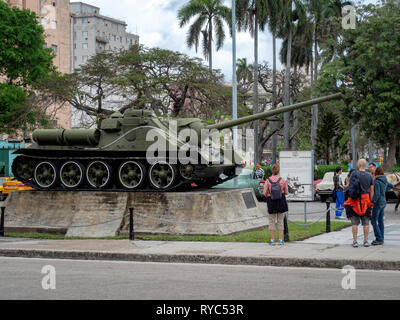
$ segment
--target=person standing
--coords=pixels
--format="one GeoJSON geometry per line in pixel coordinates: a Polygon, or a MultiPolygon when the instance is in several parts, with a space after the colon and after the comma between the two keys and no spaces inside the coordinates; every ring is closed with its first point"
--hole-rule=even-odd
{"type": "Polygon", "coordinates": [[[374,184],[372,175],[368,172],[366,172],[366,165],[367,163],[365,159],[360,159],[358,162],[358,171],[353,172],[350,179],[350,184],[347,191],[348,191],[349,198],[345,203],[346,212],[348,219],[350,219],[352,224],[353,242],[353,247],[356,248],[359,246],[357,241],[358,233],[358,225],[361,223],[363,227],[364,235],[364,247],[369,247],[368,237],[369,233],[369,225],[372,214],[372,209],[373,205],[372,201],[374,196],[374,184]]]}
{"type": "Polygon", "coordinates": [[[386,176],[384,175],[384,171],[382,167],[378,167],[375,172],[374,191],[373,203],[374,205],[371,222],[374,230],[375,239],[371,244],[375,246],[384,244],[384,210],[387,204],[385,196],[386,192],[394,188],[394,185],[388,182],[386,176]]]}
{"type": "Polygon", "coordinates": [[[256,167],[257,168],[256,173],[256,177],[260,179],[262,179],[263,178],[265,173],[264,170],[260,167],[262,166],[258,164],[256,167]]]}
{"type": "Polygon", "coordinates": [[[334,189],[336,200],[336,215],[335,219],[340,220],[346,219],[342,216],[344,209],[344,201],[345,203],[344,194],[344,188],[341,176],[342,172],[343,172],[341,167],[339,165],[336,169],[333,180],[334,180],[334,189]]]}
{"type": "Polygon", "coordinates": [[[278,232],[278,245],[283,245],[284,244],[283,240],[284,222],[285,215],[288,210],[288,206],[287,202],[286,197],[289,193],[287,183],[284,179],[280,177],[280,169],[279,165],[275,164],[272,167],[272,176],[267,179],[264,188],[264,195],[267,199],[267,203],[269,215],[270,244],[271,245],[275,245],[275,235],[276,229],[278,232]]]}
{"type": "Polygon", "coordinates": [[[370,164],[369,162],[368,169],[369,171],[375,180],[375,173],[377,168],[375,164],[376,163],[371,162],[370,164]]]}

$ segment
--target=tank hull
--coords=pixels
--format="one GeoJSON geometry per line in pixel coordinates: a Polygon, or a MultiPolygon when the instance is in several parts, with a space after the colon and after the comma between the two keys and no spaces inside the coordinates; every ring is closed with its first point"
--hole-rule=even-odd
{"type": "MultiPolygon", "coordinates": [[[[145,152],[85,150],[71,150],[49,147],[45,149],[27,148],[14,152],[18,155],[13,164],[13,169],[17,179],[25,184],[38,190],[49,191],[76,191],[101,190],[137,192],[149,191],[180,191],[189,190],[196,186],[209,188],[235,178],[242,166],[237,164],[203,164],[193,165],[189,164],[190,168],[189,173],[184,171],[188,169],[187,165],[180,164],[177,158],[166,154],[165,162],[155,159],[148,159],[145,152]],[[142,168],[143,183],[124,185],[122,168],[123,164],[136,164],[142,168]],[[91,183],[90,166],[94,163],[103,164],[110,170],[107,183],[98,185],[91,183]],[[151,170],[158,163],[162,163],[173,175],[171,184],[166,183],[158,185],[153,178],[151,170]],[[54,183],[40,183],[39,171],[38,166],[43,163],[54,172],[54,183]],[[66,172],[63,168],[68,164],[80,169],[76,179],[82,180],[76,183],[68,183],[63,176],[66,172]]],[[[201,163],[201,156],[197,160],[201,163]]]]}

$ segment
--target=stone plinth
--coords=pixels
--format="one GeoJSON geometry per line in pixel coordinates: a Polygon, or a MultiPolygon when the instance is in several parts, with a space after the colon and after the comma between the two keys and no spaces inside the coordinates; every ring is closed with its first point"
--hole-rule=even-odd
{"type": "Polygon", "coordinates": [[[66,237],[102,237],[128,234],[129,226],[128,209],[133,207],[135,212],[134,221],[134,233],[197,235],[225,235],[265,227],[267,223],[266,212],[262,211],[252,189],[211,189],[211,190],[191,192],[152,193],[144,192],[131,193],[119,192],[45,192],[31,191],[11,193],[6,202],[6,231],[25,230],[58,231],[67,230],[66,237]]]}

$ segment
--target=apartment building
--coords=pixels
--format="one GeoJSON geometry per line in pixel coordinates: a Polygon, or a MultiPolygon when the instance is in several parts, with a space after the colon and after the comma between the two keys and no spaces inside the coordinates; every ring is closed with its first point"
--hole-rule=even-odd
{"type": "Polygon", "coordinates": [[[100,8],[80,2],[71,2],[70,7],[72,31],[72,70],[74,70],[87,62],[90,57],[105,50],[126,50],[131,46],[139,43],[139,36],[126,31],[127,24],[123,21],[116,19],[104,16],[100,14],[100,8]]]}
{"type": "MultiPolygon", "coordinates": [[[[53,50],[54,57],[53,62],[59,71],[63,73],[71,73],[71,25],[69,0],[1,0],[6,2],[11,6],[23,9],[29,9],[37,14],[44,29],[46,37],[45,39],[47,47],[53,50]]],[[[54,107],[49,110],[49,114],[55,114],[55,119],[60,127],[67,129],[72,127],[71,105],[65,104],[61,107],[55,100],[54,107]]]]}

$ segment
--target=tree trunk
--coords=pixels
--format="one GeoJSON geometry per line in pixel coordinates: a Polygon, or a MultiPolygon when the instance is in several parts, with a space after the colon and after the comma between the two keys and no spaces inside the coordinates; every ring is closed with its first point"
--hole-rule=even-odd
{"type": "Polygon", "coordinates": [[[208,38],[209,44],[208,42],[209,58],[209,67],[211,71],[212,69],[212,21],[213,20],[209,19],[209,33],[208,38]]]}
{"type": "Polygon", "coordinates": [[[398,141],[397,138],[397,133],[393,133],[390,138],[389,142],[389,146],[388,155],[385,167],[389,170],[393,170],[392,169],[396,163],[396,150],[398,141]]]}
{"type": "MultiPolygon", "coordinates": [[[[276,56],[276,35],[277,34],[273,33],[273,90],[272,105],[272,109],[275,109],[277,106],[277,88],[276,79],[277,75],[276,62],[277,57],[276,56]]],[[[275,133],[272,137],[272,154],[273,164],[275,164],[277,159],[277,133],[275,133]]],[[[273,120],[272,125],[272,130],[275,131],[277,127],[277,122],[273,120]]]]}
{"type": "MultiPolygon", "coordinates": [[[[298,120],[299,110],[294,110],[293,113],[293,131],[295,134],[292,141],[293,150],[297,151],[298,149],[298,137],[297,139],[298,132],[298,128],[299,128],[298,124],[298,120]]],[[[294,77],[296,80],[297,74],[297,66],[295,66],[294,69],[294,77]]],[[[296,103],[297,97],[295,97],[295,94],[293,94],[292,99],[292,103],[296,103]]]]}
{"type": "MultiPolygon", "coordinates": [[[[312,130],[311,134],[312,138],[312,145],[314,150],[315,150],[316,144],[317,134],[319,115],[318,105],[314,105],[312,108],[312,130]]],[[[312,66],[312,72],[311,76],[312,80],[312,90],[314,89],[314,85],[318,78],[318,46],[317,44],[315,32],[313,36],[314,40],[314,48],[315,54],[314,63],[312,66]]]]}
{"type": "MultiPolygon", "coordinates": [[[[254,73],[253,96],[253,108],[254,114],[258,113],[259,112],[258,103],[258,24],[257,13],[255,13],[254,26],[254,73]]],[[[254,137],[255,137],[254,141],[255,145],[254,150],[255,150],[254,157],[254,164],[256,165],[259,161],[258,151],[259,139],[259,121],[257,120],[254,124],[254,137]]]]}
{"type": "MultiPolygon", "coordinates": [[[[291,22],[289,28],[288,41],[288,45],[286,61],[285,87],[284,94],[284,102],[285,106],[291,105],[290,104],[290,87],[291,61],[292,39],[292,29],[291,22]]],[[[289,150],[290,148],[290,113],[286,112],[288,113],[284,113],[284,144],[285,150],[289,150]]]]}

